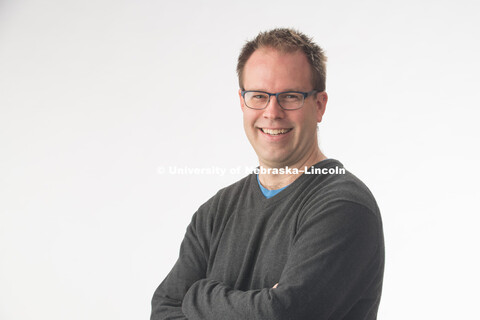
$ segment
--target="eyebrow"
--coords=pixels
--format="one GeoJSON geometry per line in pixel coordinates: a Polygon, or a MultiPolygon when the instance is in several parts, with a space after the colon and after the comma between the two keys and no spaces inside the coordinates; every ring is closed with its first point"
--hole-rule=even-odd
{"type": "MultiPolygon", "coordinates": [[[[283,92],[288,92],[292,91],[301,92],[309,92],[307,91],[306,91],[298,89],[289,89],[291,88],[288,89],[279,91],[276,93],[283,92]]],[[[273,93],[269,91],[264,89],[245,89],[245,91],[261,91],[271,93],[273,93]]]]}

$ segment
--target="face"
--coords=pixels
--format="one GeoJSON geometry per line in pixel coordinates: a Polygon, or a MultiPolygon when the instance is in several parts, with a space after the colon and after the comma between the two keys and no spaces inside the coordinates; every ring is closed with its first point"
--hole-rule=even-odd
{"type": "MultiPolygon", "coordinates": [[[[262,110],[251,109],[245,106],[239,90],[245,132],[259,159],[260,165],[267,167],[300,167],[304,165],[319,152],[317,137],[317,123],[321,121],[327,101],[327,96],[325,92],[307,97],[302,108],[295,110],[283,110],[279,105],[276,99],[273,95],[266,108],[262,110]]],[[[263,48],[255,51],[248,60],[243,71],[243,85],[245,90],[256,90],[274,93],[286,91],[297,91],[308,92],[313,90],[310,65],[304,53],[299,51],[294,53],[282,53],[270,48],[263,48]]]]}

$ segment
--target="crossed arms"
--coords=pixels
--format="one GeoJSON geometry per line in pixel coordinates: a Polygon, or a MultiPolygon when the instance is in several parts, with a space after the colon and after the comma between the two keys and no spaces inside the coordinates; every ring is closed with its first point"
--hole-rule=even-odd
{"type": "Polygon", "coordinates": [[[320,212],[312,212],[298,228],[290,249],[287,259],[276,288],[270,287],[244,291],[233,288],[217,280],[211,275],[207,276],[209,270],[211,229],[205,228],[206,224],[196,212],[188,228],[180,250],[180,256],[173,268],[157,289],[152,300],[152,311],[151,320],[168,319],[212,320],[279,319],[342,319],[347,315],[357,312],[365,319],[375,319],[378,305],[379,294],[383,269],[383,237],[379,218],[363,205],[347,201],[336,201],[320,212]]]}

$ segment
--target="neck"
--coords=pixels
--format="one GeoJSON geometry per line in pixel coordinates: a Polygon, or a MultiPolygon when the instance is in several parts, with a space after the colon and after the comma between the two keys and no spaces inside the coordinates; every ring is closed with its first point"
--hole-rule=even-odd
{"type": "Polygon", "coordinates": [[[309,167],[323,160],[328,158],[317,148],[307,157],[293,164],[279,165],[270,166],[260,162],[260,166],[264,168],[284,168],[287,166],[291,169],[297,168],[299,172],[296,174],[284,174],[262,173],[259,174],[259,179],[262,185],[269,190],[273,190],[282,188],[292,183],[303,174],[304,167],[309,167]]]}

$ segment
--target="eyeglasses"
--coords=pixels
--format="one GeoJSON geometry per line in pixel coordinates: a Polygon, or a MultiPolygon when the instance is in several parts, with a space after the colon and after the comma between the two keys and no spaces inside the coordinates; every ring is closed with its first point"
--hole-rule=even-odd
{"type": "Polygon", "coordinates": [[[278,93],[270,93],[261,91],[242,90],[241,94],[247,107],[253,109],[257,110],[261,110],[266,108],[270,100],[270,96],[275,96],[280,107],[285,110],[294,110],[298,109],[302,107],[306,98],[318,92],[317,90],[313,90],[309,92],[291,91],[282,92],[278,93]]]}

